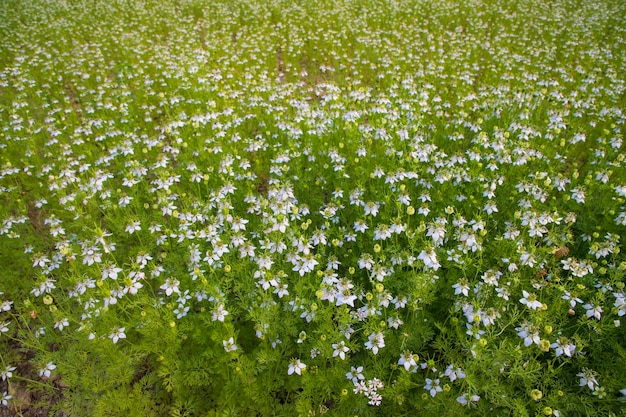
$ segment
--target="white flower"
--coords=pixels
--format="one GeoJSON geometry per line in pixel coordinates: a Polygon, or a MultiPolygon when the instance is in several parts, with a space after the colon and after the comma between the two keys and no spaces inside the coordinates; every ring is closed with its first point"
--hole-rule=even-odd
{"type": "Polygon", "coordinates": [[[358,233],[364,233],[368,228],[367,224],[363,220],[359,220],[354,222],[354,231],[358,233]]]}
{"type": "Polygon", "coordinates": [[[562,337],[556,342],[551,344],[550,347],[554,349],[557,357],[563,355],[570,357],[575,353],[576,347],[575,345],[568,343],[567,339],[562,337]]]}
{"type": "Polygon", "coordinates": [[[141,230],[140,221],[134,221],[126,226],[125,231],[130,234],[132,234],[136,231],[137,231],[141,230]]]}
{"type": "Polygon", "coordinates": [[[594,390],[598,383],[596,379],[597,375],[595,371],[588,369],[584,368],[582,372],[577,374],[576,376],[580,377],[579,387],[580,386],[588,386],[590,390],[594,390]]]}
{"type": "Polygon", "coordinates": [[[571,190],[572,197],[577,203],[584,204],[586,197],[584,188],[578,187],[571,190]]]}
{"type": "Polygon", "coordinates": [[[128,293],[133,294],[131,295],[136,295],[139,289],[143,287],[143,286],[140,282],[136,281],[132,281],[132,283],[128,288],[128,293]]]}
{"type": "Polygon", "coordinates": [[[232,352],[237,350],[237,346],[234,344],[234,340],[231,336],[228,340],[224,340],[223,343],[224,348],[226,352],[232,352]]]}
{"type": "Polygon", "coordinates": [[[349,305],[353,307],[354,307],[354,302],[357,298],[357,296],[351,292],[349,288],[345,288],[342,292],[338,293],[335,295],[336,299],[336,306],[339,306],[343,304],[349,305]]]}
{"type": "Polygon", "coordinates": [[[230,313],[224,309],[224,304],[220,302],[217,306],[216,310],[214,311],[212,315],[212,319],[213,321],[217,321],[224,322],[225,316],[226,316],[230,313]]]}
{"type": "Polygon", "coordinates": [[[523,298],[519,302],[534,310],[542,307],[542,302],[538,301],[536,295],[532,293],[528,293],[528,292],[524,290],[523,293],[523,298]]]}
{"type": "Polygon", "coordinates": [[[345,360],[345,353],[349,352],[351,350],[346,346],[344,341],[334,344],[332,344],[333,350],[334,348],[333,357],[339,356],[342,360],[345,360]]]}
{"type": "Polygon", "coordinates": [[[0,322],[0,333],[4,333],[9,331],[9,327],[7,327],[11,324],[10,320],[9,322],[0,322]]]}
{"type": "Polygon", "coordinates": [[[583,302],[581,299],[571,295],[568,291],[565,291],[563,296],[561,297],[564,301],[565,300],[569,301],[570,307],[572,308],[576,307],[577,303],[581,303],[583,302]]]}
{"type": "Polygon", "coordinates": [[[454,367],[451,363],[446,370],[444,374],[446,376],[449,378],[451,382],[455,381],[457,378],[460,379],[464,379],[466,376],[464,372],[461,368],[458,368],[454,369],[454,367]]]}
{"type": "Polygon", "coordinates": [[[129,196],[124,196],[119,199],[118,204],[121,207],[126,207],[131,202],[133,198],[129,196]]]}
{"type": "Polygon", "coordinates": [[[122,271],[122,269],[114,266],[110,266],[102,271],[102,275],[101,276],[102,280],[109,278],[113,279],[111,280],[116,280],[118,276],[118,273],[122,271]]]}
{"type": "Polygon", "coordinates": [[[122,339],[126,338],[125,332],[125,328],[115,328],[109,336],[110,340],[111,338],[114,344],[115,344],[120,340],[118,339],[122,339]]]}
{"type": "Polygon", "coordinates": [[[382,397],[379,393],[375,392],[372,392],[369,397],[370,401],[368,403],[369,405],[378,406],[380,405],[382,401],[382,397]]]}
{"type": "Polygon", "coordinates": [[[540,344],[540,337],[538,332],[533,328],[532,328],[527,324],[523,324],[522,326],[514,328],[517,332],[518,336],[524,338],[524,345],[527,347],[534,343],[538,345],[540,344]]]}
{"type": "Polygon", "coordinates": [[[371,201],[364,204],[363,205],[365,215],[371,215],[374,217],[376,217],[378,213],[380,206],[378,202],[371,202],[371,201]]]}
{"type": "Polygon", "coordinates": [[[468,393],[463,393],[461,396],[457,397],[456,401],[460,403],[460,404],[464,406],[468,406],[472,403],[469,402],[476,402],[480,400],[480,397],[477,395],[473,395],[468,399],[467,397],[468,393]]]}
{"type": "Polygon", "coordinates": [[[408,371],[412,368],[417,366],[415,358],[415,355],[408,351],[406,351],[401,354],[399,361],[398,359],[398,365],[403,366],[405,367],[406,371],[408,371]]]}
{"type": "Polygon", "coordinates": [[[603,312],[603,308],[600,306],[595,306],[592,304],[586,304],[582,306],[587,310],[586,313],[587,318],[591,318],[593,317],[599,320],[601,319],[601,315],[603,312]]]}
{"type": "Polygon", "coordinates": [[[423,388],[430,392],[431,397],[435,397],[436,394],[443,391],[443,390],[440,385],[440,380],[438,379],[433,380],[429,378],[426,378],[426,384],[423,388]]]}
{"type": "Polygon", "coordinates": [[[384,336],[382,332],[377,333],[373,332],[369,335],[368,340],[369,341],[365,343],[365,347],[369,350],[372,350],[372,352],[377,355],[379,348],[385,347],[384,336]]]}
{"type": "Polygon", "coordinates": [[[360,269],[364,269],[371,270],[374,264],[374,261],[372,255],[366,253],[361,256],[358,261],[358,265],[360,269]]]}
{"type": "Polygon", "coordinates": [[[179,281],[174,278],[168,278],[167,277],[166,282],[159,288],[165,290],[166,294],[166,296],[170,296],[173,293],[180,293],[180,291],[178,287],[180,283],[179,281]]]}
{"type": "Polygon", "coordinates": [[[88,247],[84,249],[83,248],[82,254],[84,258],[83,259],[83,264],[87,264],[89,266],[93,265],[93,263],[100,263],[102,259],[101,256],[102,256],[97,247],[88,247]]]}
{"type": "Polygon", "coordinates": [[[294,373],[301,375],[302,371],[306,368],[305,364],[300,362],[300,360],[295,358],[290,361],[290,363],[288,369],[288,375],[292,375],[294,373]]]}
{"type": "Polygon", "coordinates": [[[13,397],[6,392],[8,391],[4,391],[0,397],[0,404],[2,404],[4,406],[8,406],[8,400],[9,400],[13,397]]]}
{"type": "Polygon", "coordinates": [[[491,214],[495,212],[498,212],[497,206],[494,202],[490,201],[485,204],[483,209],[488,213],[486,214],[491,214]]]}
{"type": "Polygon", "coordinates": [[[0,305],[0,311],[10,311],[12,307],[13,302],[12,301],[4,300],[0,305]]]}
{"type": "Polygon", "coordinates": [[[56,370],[56,365],[51,362],[48,362],[45,367],[39,370],[39,376],[42,377],[49,378],[51,375],[51,370],[52,372],[55,368],[56,370]]]}
{"type": "Polygon", "coordinates": [[[1,371],[0,374],[0,378],[4,381],[13,377],[13,371],[15,371],[17,367],[7,366],[4,371],[1,371]]]}
{"type": "Polygon", "coordinates": [[[437,256],[433,248],[431,247],[424,250],[418,255],[417,259],[422,260],[424,263],[427,270],[431,269],[436,271],[441,266],[438,261],[437,256]]]}
{"type": "Polygon", "coordinates": [[[356,385],[361,381],[365,379],[362,373],[363,372],[363,368],[364,367],[360,366],[357,368],[351,366],[351,368],[350,372],[346,373],[346,377],[349,379],[356,385]]]}
{"type": "Polygon", "coordinates": [[[622,316],[626,315],[626,295],[622,292],[624,291],[620,291],[612,294],[617,298],[614,302],[614,307],[618,309],[618,313],[617,311],[618,316],[622,317],[622,316]]]}
{"type": "Polygon", "coordinates": [[[467,297],[470,287],[469,288],[469,283],[466,279],[462,278],[460,281],[452,286],[455,290],[455,295],[463,294],[463,295],[467,297]]]}
{"type": "Polygon", "coordinates": [[[534,267],[536,263],[537,262],[535,257],[532,254],[525,252],[520,255],[520,263],[525,266],[534,267]]]}
{"type": "Polygon", "coordinates": [[[64,318],[56,322],[55,323],[53,327],[59,330],[60,331],[62,331],[64,328],[69,326],[69,322],[67,318],[64,318]]]}
{"type": "Polygon", "coordinates": [[[288,285],[284,283],[280,282],[278,282],[278,284],[273,293],[278,295],[279,298],[281,298],[289,294],[288,290],[287,289],[288,285]]]}

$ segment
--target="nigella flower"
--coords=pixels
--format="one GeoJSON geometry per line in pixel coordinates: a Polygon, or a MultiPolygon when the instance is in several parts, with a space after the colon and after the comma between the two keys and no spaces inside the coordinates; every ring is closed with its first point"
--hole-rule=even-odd
{"type": "Polygon", "coordinates": [[[4,391],[0,397],[0,404],[2,404],[4,406],[8,406],[8,399],[9,401],[12,397],[13,396],[9,395],[7,391],[4,391]]]}
{"type": "Polygon", "coordinates": [[[431,237],[435,246],[440,246],[443,242],[445,237],[447,220],[440,217],[433,222],[428,224],[428,229],[426,235],[431,237]]]}
{"type": "Polygon", "coordinates": [[[386,240],[392,236],[392,232],[389,226],[385,224],[381,224],[375,229],[374,234],[374,240],[386,240]]]}
{"type": "Polygon", "coordinates": [[[480,340],[481,336],[486,333],[485,332],[484,330],[480,329],[479,324],[476,324],[472,325],[468,323],[466,323],[466,328],[468,329],[466,332],[467,335],[472,336],[476,338],[476,340],[480,340]]]}
{"type": "Polygon", "coordinates": [[[491,214],[495,212],[498,212],[497,206],[494,202],[490,201],[485,204],[483,209],[488,213],[486,214],[491,214]]]}
{"type": "Polygon", "coordinates": [[[387,322],[389,327],[392,328],[397,329],[404,323],[397,314],[388,317],[387,322]]]}
{"type": "Polygon", "coordinates": [[[56,369],[56,365],[54,363],[50,362],[48,362],[45,367],[39,370],[39,376],[42,377],[48,378],[51,376],[51,372],[55,369],[56,369]]]}
{"type": "Polygon", "coordinates": [[[467,398],[468,394],[464,393],[455,400],[463,406],[468,406],[473,402],[478,402],[481,398],[477,395],[471,395],[469,399],[467,398]]]}
{"type": "Polygon", "coordinates": [[[365,232],[368,228],[367,224],[362,220],[358,220],[354,222],[354,228],[355,232],[361,233],[365,232]]]}
{"type": "Polygon", "coordinates": [[[4,300],[0,305],[0,311],[10,311],[12,307],[13,301],[4,300]]]}
{"type": "Polygon", "coordinates": [[[112,280],[116,280],[119,272],[122,272],[122,269],[118,267],[114,266],[110,266],[104,269],[103,269],[101,277],[103,281],[104,280],[108,278],[111,278],[112,280]]]}
{"type": "Polygon", "coordinates": [[[438,379],[433,380],[429,378],[426,378],[426,384],[424,387],[425,390],[429,391],[431,397],[435,397],[436,394],[443,391],[443,390],[440,385],[440,380],[438,379]]]}
{"type": "Polygon", "coordinates": [[[358,265],[360,269],[364,269],[371,270],[374,264],[374,261],[372,255],[366,253],[361,256],[358,261],[358,265]]]}
{"type": "Polygon", "coordinates": [[[224,340],[223,343],[224,348],[226,352],[233,352],[237,350],[237,346],[235,345],[233,337],[231,337],[227,340],[224,340]]]}
{"type": "Polygon", "coordinates": [[[419,360],[419,357],[408,351],[404,351],[401,355],[399,360],[398,361],[398,365],[403,366],[404,366],[405,370],[408,371],[412,368],[417,366],[416,359],[419,360]]]}
{"type": "Polygon", "coordinates": [[[569,343],[568,339],[564,337],[560,337],[556,342],[551,344],[550,347],[554,349],[557,357],[563,355],[570,357],[575,353],[576,347],[574,344],[569,343]]]}
{"type": "Polygon", "coordinates": [[[399,296],[392,299],[392,303],[393,303],[396,309],[400,309],[405,308],[408,301],[407,297],[405,296],[399,296]]]}
{"type": "Polygon", "coordinates": [[[578,261],[573,258],[569,258],[561,261],[564,270],[569,270],[573,276],[579,277],[583,277],[590,273],[593,273],[593,266],[585,261],[578,261]]]}
{"type": "Polygon", "coordinates": [[[585,191],[582,187],[578,187],[571,190],[572,197],[576,202],[581,204],[585,203],[586,195],[585,191]]]}
{"type": "Polygon", "coordinates": [[[224,322],[225,316],[229,314],[229,312],[224,309],[224,305],[223,303],[219,303],[216,308],[212,315],[212,320],[215,321],[219,321],[224,322]]]}
{"type": "Polygon", "coordinates": [[[533,254],[527,253],[529,252],[525,252],[520,255],[520,263],[525,266],[534,267],[537,262],[536,259],[533,254]]]}
{"type": "Polygon", "coordinates": [[[619,290],[621,291],[612,294],[617,298],[614,302],[614,307],[618,309],[618,313],[617,313],[619,317],[626,315],[626,296],[623,291],[619,290]]]}
{"type": "Polygon", "coordinates": [[[53,327],[59,330],[60,331],[62,331],[64,328],[69,326],[69,322],[67,318],[64,318],[56,322],[55,323],[53,327]]]}
{"type": "Polygon", "coordinates": [[[417,259],[422,260],[424,263],[426,269],[429,270],[431,269],[436,271],[441,266],[438,261],[437,256],[433,248],[430,247],[425,249],[418,255],[417,259]]]}
{"type": "Polygon", "coordinates": [[[346,377],[353,382],[354,385],[357,385],[360,381],[364,380],[364,377],[362,373],[363,372],[363,368],[364,367],[360,366],[356,368],[352,366],[350,372],[346,373],[346,377]]]}
{"type": "Polygon", "coordinates": [[[136,231],[140,231],[141,230],[140,221],[134,221],[126,226],[125,231],[130,234],[132,234],[136,231]]]}
{"type": "Polygon", "coordinates": [[[293,358],[290,362],[288,369],[288,375],[292,375],[294,373],[301,375],[302,371],[306,369],[306,365],[303,363],[301,363],[299,359],[293,358]]]}
{"type": "Polygon", "coordinates": [[[166,282],[159,288],[165,290],[166,294],[166,296],[170,296],[173,293],[180,293],[180,291],[178,287],[180,283],[179,281],[174,278],[166,278],[166,282]]]}
{"type": "Polygon", "coordinates": [[[603,308],[600,306],[596,306],[592,304],[589,303],[582,306],[587,310],[586,313],[587,318],[595,318],[598,320],[602,319],[601,318],[601,314],[603,313],[603,308]]]}
{"type": "Polygon", "coordinates": [[[365,215],[371,215],[374,217],[376,217],[379,211],[380,206],[378,202],[369,202],[363,204],[365,215]]]}
{"type": "Polygon", "coordinates": [[[533,293],[528,293],[528,292],[524,290],[523,293],[523,298],[519,302],[534,310],[542,307],[542,302],[538,301],[536,295],[533,293]]]}
{"type": "Polygon", "coordinates": [[[351,350],[346,346],[344,341],[342,341],[339,343],[332,344],[333,350],[334,348],[333,357],[339,356],[342,360],[345,360],[345,354],[351,350]]]}
{"type": "Polygon", "coordinates": [[[464,278],[460,278],[462,279],[451,287],[455,289],[455,295],[463,294],[463,295],[467,297],[468,295],[469,289],[470,291],[469,282],[464,278]]]}
{"type": "Polygon", "coordinates": [[[278,284],[273,293],[278,295],[279,298],[283,298],[282,297],[289,294],[288,290],[287,289],[288,285],[284,283],[280,282],[278,282],[278,284]]]}
{"type": "Polygon", "coordinates": [[[344,336],[349,340],[351,336],[353,332],[354,334],[354,329],[348,325],[342,325],[344,326],[340,326],[339,331],[344,334],[344,336]]]}
{"type": "Polygon", "coordinates": [[[140,282],[136,281],[132,281],[131,285],[127,287],[126,288],[127,292],[133,295],[136,295],[139,289],[143,287],[143,286],[140,282]]]}
{"type": "Polygon", "coordinates": [[[14,372],[16,369],[16,367],[10,366],[6,366],[5,370],[1,371],[0,372],[0,378],[4,381],[8,380],[8,379],[12,378],[13,374],[13,370],[14,372]]]}
{"type": "Polygon", "coordinates": [[[46,266],[50,261],[48,258],[43,255],[39,254],[38,255],[40,256],[36,256],[34,259],[33,263],[33,267],[38,267],[45,268],[46,266]]]}
{"type": "Polygon", "coordinates": [[[428,206],[424,204],[418,210],[418,214],[421,214],[427,217],[430,212],[430,210],[428,206]]]}
{"type": "Polygon", "coordinates": [[[453,364],[450,364],[447,368],[444,374],[446,376],[449,378],[451,382],[455,381],[458,377],[458,379],[463,379],[467,376],[461,368],[454,368],[453,364]]]}
{"type": "Polygon", "coordinates": [[[564,300],[569,301],[569,303],[571,307],[572,308],[576,307],[577,303],[582,303],[583,301],[575,296],[572,296],[568,291],[564,291],[564,295],[561,298],[564,300]]]}
{"type": "Polygon", "coordinates": [[[517,332],[518,336],[524,339],[524,345],[527,347],[534,343],[539,345],[540,341],[539,333],[535,330],[534,326],[527,324],[529,323],[524,323],[523,325],[515,328],[517,332]]]}
{"type": "Polygon", "coordinates": [[[93,263],[100,263],[102,259],[101,256],[102,256],[97,247],[93,246],[89,247],[87,247],[83,248],[82,254],[83,258],[83,264],[87,264],[89,266],[93,265],[93,263]]]}
{"type": "Polygon", "coordinates": [[[499,271],[491,269],[489,269],[481,276],[482,280],[486,283],[497,287],[499,283],[499,279],[501,278],[503,274],[499,271]]]}
{"type": "Polygon", "coordinates": [[[12,323],[9,321],[7,322],[0,322],[0,333],[5,333],[9,331],[9,325],[12,323]]]}
{"type": "Polygon", "coordinates": [[[125,332],[125,328],[115,328],[109,336],[112,340],[115,345],[119,340],[120,339],[126,338],[125,332]]]}
{"type": "Polygon", "coordinates": [[[598,384],[597,379],[597,374],[595,371],[585,368],[584,367],[583,372],[577,374],[576,376],[580,377],[579,386],[588,386],[590,390],[594,391],[594,389],[598,384]]]}
{"type": "Polygon", "coordinates": [[[354,302],[357,298],[357,296],[351,292],[349,288],[344,288],[334,296],[336,296],[336,306],[339,306],[343,304],[349,305],[353,307],[354,307],[354,302]]]}
{"type": "Polygon", "coordinates": [[[385,347],[384,336],[382,332],[375,333],[377,332],[372,332],[369,336],[368,338],[368,342],[365,343],[365,347],[369,350],[372,350],[373,353],[377,355],[379,348],[385,347]]]}

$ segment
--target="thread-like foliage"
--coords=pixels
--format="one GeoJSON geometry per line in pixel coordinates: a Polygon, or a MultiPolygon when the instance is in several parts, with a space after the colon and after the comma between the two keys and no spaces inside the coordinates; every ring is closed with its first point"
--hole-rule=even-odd
{"type": "Polygon", "coordinates": [[[626,396],[625,278],[626,182],[624,142],[626,12],[621,1],[363,1],[66,1],[7,0],[0,4],[0,293],[0,416],[42,411],[59,416],[316,416],[623,415],[626,396]]]}

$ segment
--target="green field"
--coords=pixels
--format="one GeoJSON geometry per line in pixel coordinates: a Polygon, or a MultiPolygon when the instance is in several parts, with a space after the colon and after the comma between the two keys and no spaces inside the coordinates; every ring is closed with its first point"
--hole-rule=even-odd
{"type": "Polygon", "coordinates": [[[0,416],[487,416],[606,416],[626,414],[626,145],[626,3],[619,0],[504,1],[358,0],[350,1],[172,0],[2,0],[0,10],[0,416]]]}

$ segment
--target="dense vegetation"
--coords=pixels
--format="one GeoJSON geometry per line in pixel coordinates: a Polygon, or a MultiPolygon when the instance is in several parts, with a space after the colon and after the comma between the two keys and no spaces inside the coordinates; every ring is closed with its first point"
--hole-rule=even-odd
{"type": "Polygon", "coordinates": [[[19,415],[44,410],[55,416],[294,416],[623,415],[626,398],[626,256],[625,92],[626,3],[619,1],[361,0],[347,1],[3,0],[0,9],[0,415],[19,415]]]}

